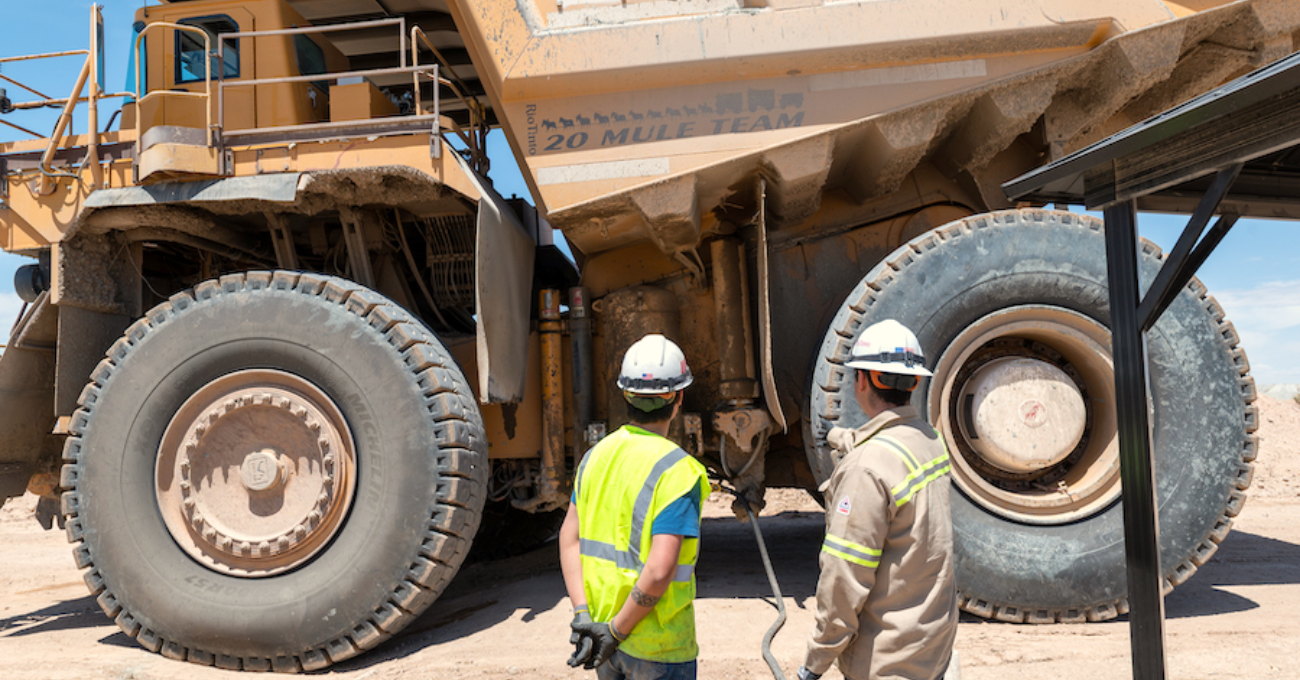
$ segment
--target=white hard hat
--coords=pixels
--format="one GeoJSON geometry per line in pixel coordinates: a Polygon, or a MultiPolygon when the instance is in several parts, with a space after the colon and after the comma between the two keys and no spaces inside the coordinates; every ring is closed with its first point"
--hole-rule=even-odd
{"type": "Polygon", "coordinates": [[[929,377],[933,375],[925,366],[925,359],[918,340],[911,331],[895,320],[888,319],[872,325],[863,331],[852,348],[850,359],[845,365],[852,368],[879,372],[922,377],[929,377]]]}
{"type": "Polygon", "coordinates": [[[681,390],[693,383],[693,378],[682,351],[674,342],[659,334],[649,334],[630,346],[624,357],[621,372],[616,383],[619,389],[637,394],[665,394],[681,390]]]}

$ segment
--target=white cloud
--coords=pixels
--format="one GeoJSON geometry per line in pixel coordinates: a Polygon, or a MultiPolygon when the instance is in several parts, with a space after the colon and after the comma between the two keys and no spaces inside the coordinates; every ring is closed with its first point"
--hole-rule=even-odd
{"type": "Polygon", "coordinates": [[[1251,365],[1251,371],[1259,385],[1300,382],[1300,280],[1266,281],[1253,288],[1212,291],[1237,330],[1251,365]]]}
{"type": "Polygon", "coordinates": [[[1234,324],[1240,328],[1244,326],[1260,331],[1275,331],[1300,326],[1300,280],[1264,282],[1251,289],[1237,289],[1212,292],[1234,324]]]}
{"type": "Polygon", "coordinates": [[[0,335],[3,339],[0,344],[7,344],[11,328],[16,321],[23,305],[22,301],[15,293],[9,292],[4,292],[0,294],[0,335]]]}

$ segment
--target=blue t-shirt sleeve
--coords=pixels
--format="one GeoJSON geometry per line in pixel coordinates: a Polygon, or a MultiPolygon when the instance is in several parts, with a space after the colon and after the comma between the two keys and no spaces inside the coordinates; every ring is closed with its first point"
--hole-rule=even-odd
{"type": "Polygon", "coordinates": [[[689,538],[700,538],[700,517],[702,501],[702,493],[698,487],[680,497],[659,513],[652,525],[651,530],[652,535],[663,534],[680,535],[689,538]]]}

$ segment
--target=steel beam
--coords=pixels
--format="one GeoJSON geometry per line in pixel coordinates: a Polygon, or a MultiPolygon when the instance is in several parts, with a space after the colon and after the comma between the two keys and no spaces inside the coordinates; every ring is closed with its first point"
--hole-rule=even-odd
{"type": "Polygon", "coordinates": [[[1197,244],[1210,218],[1216,213],[1242,168],[1242,164],[1237,163],[1219,171],[1209,189],[1203,196],[1174,248],[1170,253],[1150,288],[1138,306],[1138,318],[1142,331],[1150,330],[1161,315],[1195,273],[1199,266],[1236,221],[1235,216],[1221,218],[1201,245],[1197,244]]]}
{"type": "Polygon", "coordinates": [[[1164,615],[1158,520],[1148,407],[1148,390],[1145,339],[1138,315],[1139,292],[1136,205],[1131,199],[1105,208],[1105,237],[1107,253],[1113,354],[1114,358],[1124,526],[1126,551],[1131,653],[1134,680],[1165,680],[1164,615]]]}

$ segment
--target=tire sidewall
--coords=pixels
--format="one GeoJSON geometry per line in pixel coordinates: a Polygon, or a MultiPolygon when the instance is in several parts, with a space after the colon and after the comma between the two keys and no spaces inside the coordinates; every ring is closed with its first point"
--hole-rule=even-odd
{"type": "Polygon", "coordinates": [[[167,632],[167,638],[188,647],[238,656],[292,655],[346,635],[355,623],[366,620],[400,582],[419,548],[433,511],[439,479],[434,428],[418,388],[399,351],[378,331],[340,304],[294,291],[261,290],[219,294],[158,325],[126,356],[102,389],[95,415],[87,429],[82,480],[81,516],[88,529],[85,539],[99,571],[118,600],[144,627],[167,632]],[[238,578],[207,569],[180,549],[163,522],[154,493],[155,460],[163,432],[180,405],[197,389],[216,377],[248,368],[277,368],[308,379],[336,402],[352,431],[356,458],[355,494],[347,515],[332,541],[307,563],[288,572],[266,578],[238,578]],[[227,647],[223,640],[236,640],[238,647],[227,647]]]}

